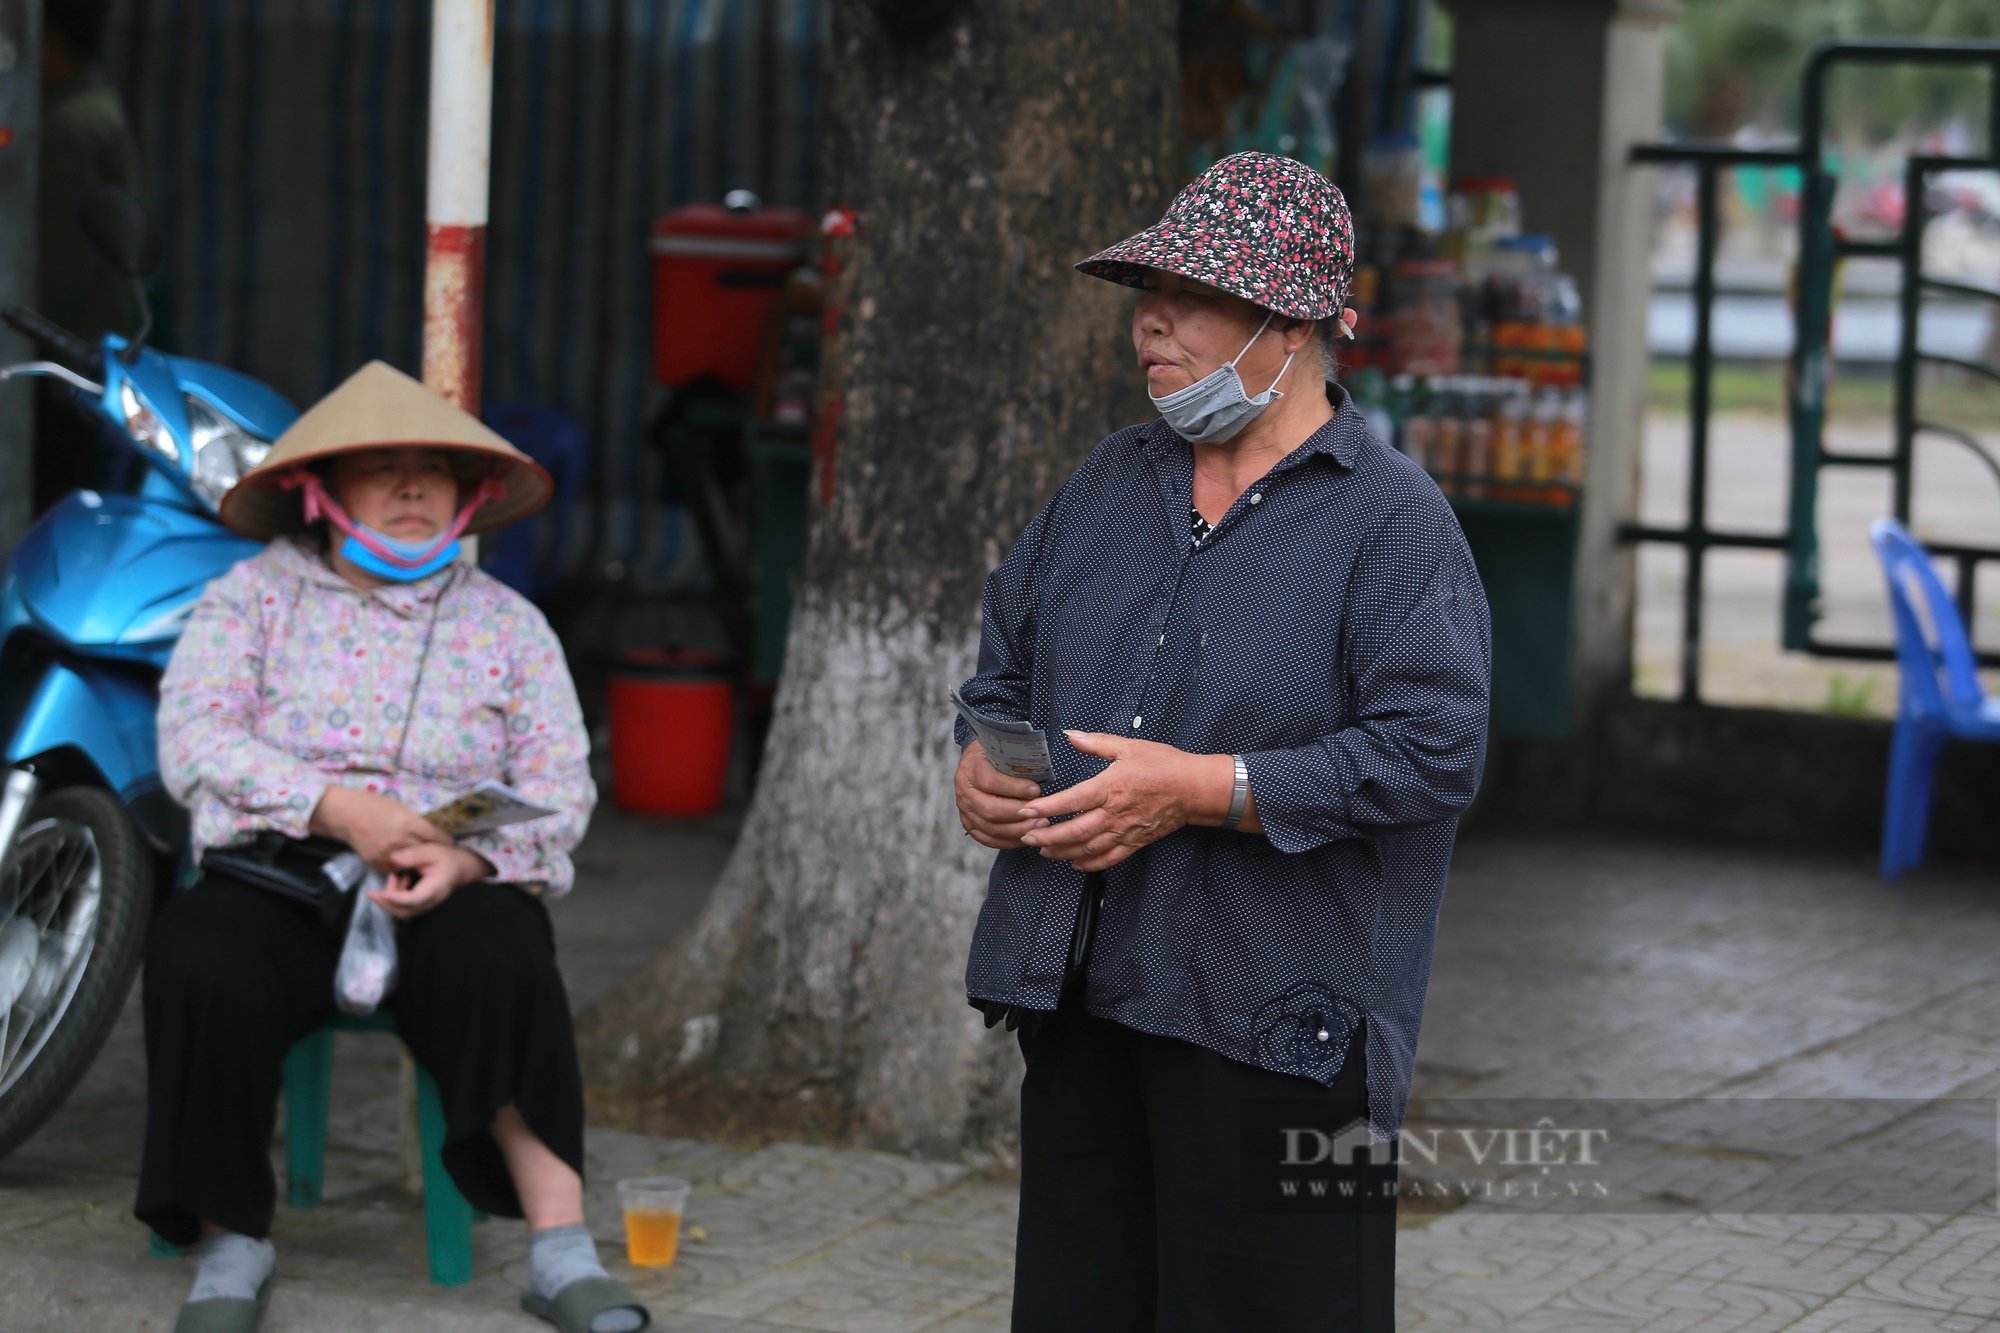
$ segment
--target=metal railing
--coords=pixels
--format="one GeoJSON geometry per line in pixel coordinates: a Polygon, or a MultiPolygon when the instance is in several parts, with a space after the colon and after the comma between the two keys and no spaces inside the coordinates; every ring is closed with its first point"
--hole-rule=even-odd
{"type": "MultiPolygon", "coordinates": [[[[1801,144],[1796,150],[1742,149],[1727,145],[1659,144],[1635,146],[1630,159],[1634,165],[1692,166],[1696,174],[1697,247],[1692,289],[1695,323],[1689,358],[1689,452],[1685,521],[1680,527],[1626,523],[1619,533],[1625,542],[1681,546],[1686,553],[1679,652],[1682,702],[1700,702],[1706,555],[1713,548],[1772,550],[1786,555],[1786,577],[1780,641],[1783,648],[1830,658],[1894,660],[1894,645],[1823,641],[1812,632],[1819,615],[1818,473],[1825,467],[1887,468],[1893,479],[1895,517],[1909,525],[1916,437],[1928,433],[1966,446],[2000,480],[2000,461],[1970,432],[1919,416],[1919,369],[1923,364],[1950,365],[2000,384],[2000,371],[1975,363],[1921,351],[1918,321],[1926,292],[2000,302],[2000,292],[1926,276],[1921,269],[1928,177],[1946,170],[2000,170],[2000,43],[1835,42],[1817,47],[1805,65],[1801,144]],[[1717,294],[1714,274],[1720,231],[1719,187],[1724,170],[1786,168],[1801,170],[1800,246],[1789,381],[1792,473],[1786,528],[1773,534],[1723,530],[1708,526],[1709,436],[1714,368],[1713,309],[1717,294]],[[1830,223],[1835,177],[1824,166],[1821,148],[1826,74],[1840,63],[1983,64],[1991,73],[1989,156],[1981,158],[1912,157],[1906,166],[1904,220],[1898,238],[1885,241],[1839,237],[1830,223]],[[1824,442],[1826,370],[1830,342],[1834,264],[1855,255],[1895,259],[1899,266],[1898,305],[1901,323],[1894,373],[1893,448],[1887,455],[1835,453],[1824,442]]],[[[1980,565],[2000,559],[2000,548],[1926,542],[1931,555],[1953,562],[1960,613],[1972,626],[1980,565]]],[[[2000,665],[2000,653],[1980,653],[1983,665],[2000,665]]]]}
{"type": "Polygon", "coordinates": [[[1740,167],[1771,168],[1798,165],[1797,151],[1738,149],[1730,146],[1690,145],[1640,145],[1631,153],[1634,164],[1693,166],[1696,172],[1697,249],[1692,288],[1695,327],[1689,355],[1689,465],[1687,470],[1686,519],[1680,528],[1627,523],[1619,533],[1624,541],[1678,545],[1686,551],[1680,646],[1681,700],[1699,701],[1706,556],[1711,548],[1786,550],[1787,534],[1717,530],[1707,526],[1709,439],[1714,365],[1713,308],[1717,295],[1714,272],[1719,235],[1719,185],[1723,170],[1740,167]]]}

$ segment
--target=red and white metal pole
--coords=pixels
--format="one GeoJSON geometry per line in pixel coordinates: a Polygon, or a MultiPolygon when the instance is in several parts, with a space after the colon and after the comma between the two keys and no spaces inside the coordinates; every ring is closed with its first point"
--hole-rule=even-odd
{"type": "Polygon", "coordinates": [[[480,415],[485,242],[488,213],[491,130],[494,0],[433,0],[423,354],[423,383],[474,416],[480,415]]]}

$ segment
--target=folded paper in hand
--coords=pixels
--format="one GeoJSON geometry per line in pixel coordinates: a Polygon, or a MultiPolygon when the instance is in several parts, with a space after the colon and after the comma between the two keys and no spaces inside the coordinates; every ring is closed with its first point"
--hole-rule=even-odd
{"type": "Polygon", "coordinates": [[[974,709],[952,689],[950,697],[959,714],[966,722],[980,742],[990,763],[1000,772],[1041,782],[1051,780],[1053,774],[1046,734],[1027,723],[994,717],[974,709]]]}
{"type": "Polygon", "coordinates": [[[458,838],[552,815],[555,811],[535,804],[502,782],[487,780],[425,815],[426,820],[453,837],[458,838]]]}

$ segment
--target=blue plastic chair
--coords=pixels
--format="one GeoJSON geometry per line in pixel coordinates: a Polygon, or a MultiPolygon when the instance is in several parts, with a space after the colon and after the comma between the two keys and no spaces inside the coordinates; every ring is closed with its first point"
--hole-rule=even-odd
{"type": "Polygon", "coordinates": [[[1893,736],[1881,855],[1881,876],[1892,881],[1924,860],[1934,772],[1939,753],[1947,739],[2000,742],[2000,698],[1986,696],[1977,676],[1977,659],[1957,607],[1921,546],[1899,522],[1884,518],[1871,525],[1871,537],[1887,578],[1900,672],[1899,713],[1893,736]]]}
{"type": "MultiPolygon", "coordinates": [[[[393,1017],[385,1010],[363,1017],[340,1015],[294,1045],[287,1054],[284,1069],[288,1200],[294,1208],[311,1208],[322,1202],[335,1032],[344,1031],[399,1033],[393,1017]]],[[[445,1170],[441,1156],[446,1127],[440,1095],[431,1074],[417,1066],[419,1128],[430,1277],[436,1285],[460,1285],[471,1281],[473,1254],[472,1224],[483,1216],[470,1206],[445,1170]]],[[[175,1256],[182,1251],[156,1234],[150,1239],[153,1254],[175,1256]]]]}

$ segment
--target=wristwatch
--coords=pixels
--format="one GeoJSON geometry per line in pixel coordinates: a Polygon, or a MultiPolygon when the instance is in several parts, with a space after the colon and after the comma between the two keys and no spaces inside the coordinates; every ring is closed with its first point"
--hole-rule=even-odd
{"type": "Polygon", "coordinates": [[[1247,768],[1241,755],[1232,756],[1234,767],[1234,780],[1230,805],[1223,826],[1228,829],[1236,830],[1246,810],[1250,787],[1247,768]]]}

